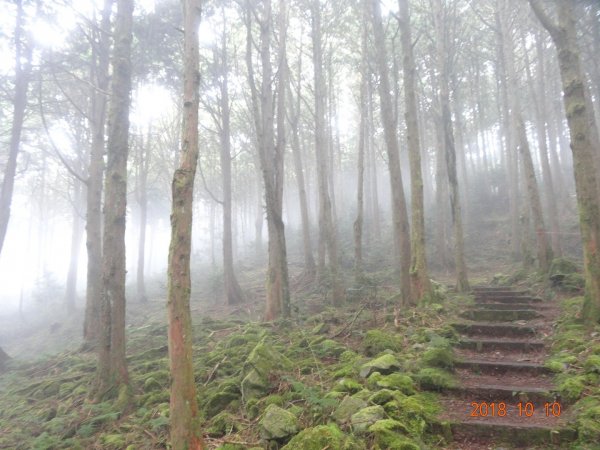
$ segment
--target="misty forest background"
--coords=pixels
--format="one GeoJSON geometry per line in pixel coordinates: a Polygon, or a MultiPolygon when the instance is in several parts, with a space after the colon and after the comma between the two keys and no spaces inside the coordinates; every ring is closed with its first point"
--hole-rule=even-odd
{"type": "Polygon", "coordinates": [[[226,317],[252,322],[290,320],[295,323],[316,312],[375,300],[382,291],[392,298],[391,321],[441,302],[450,286],[455,293],[468,293],[474,284],[532,281],[555,287],[561,284],[584,298],[575,316],[591,327],[600,321],[600,4],[595,1],[438,0],[360,1],[279,0],[199,1],[146,0],[58,1],[3,1],[0,35],[0,167],[4,174],[0,202],[0,342],[2,361],[34,358],[68,349],[99,356],[89,394],[98,402],[117,397],[122,408],[134,397],[126,356],[126,331],[163,318],[167,299],[171,378],[171,437],[174,448],[201,448],[201,438],[191,425],[198,406],[178,411],[178,400],[195,398],[190,317],[226,317]],[[572,260],[581,272],[566,276],[555,267],[572,260]]]}

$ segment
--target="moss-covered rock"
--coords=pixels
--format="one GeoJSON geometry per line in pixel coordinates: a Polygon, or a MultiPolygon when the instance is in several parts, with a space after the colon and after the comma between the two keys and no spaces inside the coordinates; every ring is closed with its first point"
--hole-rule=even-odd
{"type": "Polygon", "coordinates": [[[379,421],[378,421],[369,427],[368,430],[374,437],[375,445],[375,449],[386,450],[420,450],[420,446],[406,436],[409,431],[405,425],[397,420],[389,419],[384,419],[379,421]]]}
{"type": "Polygon", "coordinates": [[[368,379],[368,385],[371,389],[378,388],[382,388],[396,390],[408,395],[412,395],[416,392],[414,382],[411,377],[405,374],[398,373],[394,373],[387,375],[382,375],[378,372],[373,372],[368,379]]]}
{"type": "Polygon", "coordinates": [[[600,373],[600,355],[590,355],[586,360],[584,363],[583,367],[586,373],[600,373]]]}
{"type": "Polygon", "coordinates": [[[399,370],[401,366],[397,359],[393,355],[389,354],[386,354],[381,356],[362,365],[360,371],[360,377],[366,378],[374,372],[378,372],[382,374],[388,374],[399,370]]]}
{"type": "Polygon", "coordinates": [[[293,363],[285,356],[266,343],[266,339],[264,337],[253,349],[246,360],[243,370],[244,374],[241,385],[242,398],[246,401],[252,398],[258,398],[267,393],[271,386],[270,385],[269,377],[279,370],[289,370],[293,367],[293,363]]]}
{"type": "Polygon", "coordinates": [[[346,395],[338,407],[333,414],[333,418],[339,423],[344,423],[349,421],[352,415],[361,409],[367,407],[367,403],[363,400],[347,396],[346,395]]]}
{"type": "Polygon", "coordinates": [[[422,389],[431,390],[440,390],[452,388],[456,386],[456,381],[451,374],[441,369],[435,368],[422,368],[418,373],[413,376],[422,389]]]}
{"type": "Polygon", "coordinates": [[[240,399],[241,393],[236,381],[230,380],[224,383],[221,383],[216,386],[216,392],[214,391],[206,396],[206,400],[201,403],[208,417],[213,417],[223,410],[234,401],[240,399]]]}
{"type": "Polygon", "coordinates": [[[600,440],[600,397],[587,397],[578,402],[575,407],[579,412],[576,423],[579,439],[583,443],[590,443],[597,444],[600,440]]]}
{"type": "Polygon", "coordinates": [[[333,388],[333,392],[341,392],[354,393],[358,392],[363,389],[363,386],[358,382],[350,378],[341,378],[336,384],[333,388]]]}
{"type": "Polygon", "coordinates": [[[380,420],[384,418],[385,412],[384,408],[379,405],[364,408],[360,410],[351,416],[351,421],[352,427],[355,432],[361,432],[367,430],[369,426],[380,420]]]}
{"type": "Polygon", "coordinates": [[[358,444],[350,437],[346,435],[335,425],[321,425],[314,427],[305,429],[291,439],[289,443],[282,448],[282,450],[321,450],[325,449],[330,450],[362,450],[363,447],[358,444]]]}
{"type": "Polygon", "coordinates": [[[561,381],[559,382],[558,389],[563,399],[568,402],[573,402],[579,399],[585,388],[586,382],[585,376],[581,375],[572,376],[570,375],[565,375],[560,377],[561,381]]]}
{"type": "Polygon", "coordinates": [[[348,349],[339,343],[331,339],[326,339],[321,342],[313,347],[313,350],[317,356],[322,357],[338,357],[348,349]]]}
{"type": "Polygon", "coordinates": [[[209,435],[215,437],[220,437],[227,434],[237,431],[239,428],[239,420],[231,414],[223,411],[215,416],[210,422],[209,426],[205,428],[205,432],[209,435]]]}
{"type": "Polygon", "coordinates": [[[268,440],[275,440],[280,441],[296,434],[299,430],[299,423],[298,419],[294,414],[279,407],[273,404],[272,404],[267,407],[263,416],[260,422],[260,434],[263,439],[268,440]]]}
{"type": "Polygon", "coordinates": [[[429,348],[424,352],[422,357],[422,361],[425,366],[449,369],[453,368],[455,360],[454,354],[450,346],[445,346],[441,347],[435,347],[429,348]]]}
{"type": "Polygon", "coordinates": [[[398,351],[401,347],[401,338],[389,331],[383,331],[379,329],[373,329],[367,331],[362,343],[362,351],[368,356],[374,356],[386,350],[398,351]]]}
{"type": "Polygon", "coordinates": [[[399,394],[397,391],[393,391],[388,389],[382,389],[372,394],[369,398],[369,403],[379,405],[384,405],[389,402],[398,399],[399,395],[403,397],[403,394],[399,394]]]}

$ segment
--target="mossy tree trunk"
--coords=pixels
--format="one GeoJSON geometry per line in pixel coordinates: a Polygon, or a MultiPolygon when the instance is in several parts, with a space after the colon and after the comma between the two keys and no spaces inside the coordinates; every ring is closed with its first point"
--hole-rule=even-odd
{"type": "Polygon", "coordinates": [[[192,328],[190,306],[191,283],[190,262],[192,232],[193,190],[199,151],[198,144],[199,72],[199,45],[198,30],[200,22],[200,0],[184,0],[183,5],[184,29],[184,67],[182,144],[179,165],[174,174],[172,184],[171,238],[168,260],[168,339],[171,380],[170,404],[171,444],[173,450],[201,450],[204,446],[197,421],[198,409],[192,359],[192,328]]]}
{"type": "Polygon", "coordinates": [[[585,97],[585,78],[576,38],[576,26],[571,2],[561,1],[554,2],[558,15],[558,23],[553,23],[537,0],[529,0],[537,17],[550,34],[558,52],[559,66],[563,89],[563,97],[571,139],[571,147],[574,164],[574,170],[580,225],[583,247],[586,285],[583,315],[585,321],[590,324],[599,323],[600,317],[600,200],[598,194],[598,175],[594,163],[594,153],[599,151],[593,145],[590,135],[590,122],[594,120],[585,97]]]}
{"type": "Polygon", "coordinates": [[[393,223],[393,232],[395,248],[395,255],[398,267],[400,286],[401,301],[405,304],[412,304],[410,275],[411,261],[411,253],[410,230],[400,164],[397,130],[396,120],[394,116],[388,70],[388,59],[384,32],[381,15],[379,0],[366,0],[370,5],[373,28],[376,64],[380,76],[379,85],[379,93],[381,108],[381,115],[387,152],[391,186],[393,223]]]}
{"type": "Polygon", "coordinates": [[[402,63],[403,67],[405,106],[406,110],[405,114],[411,181],[411,244],[412,256],[410,273],[411,277],[411,302],[415,303],[429,297],[432,291],[428,270],[426,257],[423,183],[420,154],[421,150],[418,122],[418,114],[416,92],[417,88],[415,76],[416,72],[413,50],[408,0],[398,0],[400,33],[403,55],[402,63]]]}
{"type": "Polygon", "coordinates": [[[125,290],[126,272],[125,237],[127,190],[127,168],[131,82],[131,53],[133,10],[133,0],[118,0],[114,37],[114,46],[111,63],[113,68],[108,119],[107,159],[105,183],[105,197],[103,221],[103,265],[102,332],[98,363],[98,396],[101,397],[117,389],[121,401],[126,400],[129,387],[129,379],[125,354],[125,311],[126,305],[125,290]]]}

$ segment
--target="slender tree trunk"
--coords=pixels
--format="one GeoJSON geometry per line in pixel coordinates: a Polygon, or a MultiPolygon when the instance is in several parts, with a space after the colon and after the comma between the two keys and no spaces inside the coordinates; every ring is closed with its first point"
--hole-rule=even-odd
{"type": "Polygon", "coordinates": [[[230,107],[228,83],[228,76],[229,66],[227,58],[226,35],[224,31],[222,37],[221,60],[222,78],[220,84],[221,122],[220,145],[220,159],[222,175],[223,205],[223,260],[225,297],[229,306],[244,302],[243,293],[235,274],[233,259],[232,207],[232,169],[230,116],[230,107]]]}
{"type": "Polygon", "coordinates": [[[279,66],[277,110],[277,142],[275,143],[271,54],[271,0],[266,0],[260,20],[260,40],[259,49],[262,72],[262,78],[260,86],[260,103],[258,89],[255,82],[252,58],[252,48],[251,23],[252,11],[246,11],[247,41],[246,61],[252,96],[252,103],[258,142],[258,152],[263,178],[268,231],[269,238],[266,305],[265,320],[270,321],[282,316],[289,317],[291,311],[284,223],[282,219],[283,177],[283,170],[285,142],[285,91],[287,84],[286,37],[286,24],[287,7],[284,0],[280,0],[279,33],[279,66]]]}
{"type": "Polygon", "coordinates": [[[313,279],[316,273],[316,265],[313,254],[312,248],[312,244],[306,187],[300,140],[299,130],[301,106],[302,66],[302,43],[301,41],[298,62],[298,74],[296,94],[295,99],[291,96],[291,83],[290,86],[289,107],[290,115],[290,126],[292,133],[292,150],[294,163],[294,167],[299,197],[302,228],[304,259],[305,263],[304,272],[305,276],[309,279],[313,279]]]}
{"type": "Polygon", "coordinates": [[[129,379],[125,354],[125,310],[126,304],[125,291],[126,273],[125,250],[125,237],[127,186],[127,166],[129,127],[129,116],[131,85],[131,51],[133,12],[133,0],[118,0],[114,35],[115,43],[112,58],[113,75],[108,120],[107,161],[105,184],[105,193],[103,247],[103,284],[104,288],[102,304],[102,341],[99,348],[98,371],[98,394],[101,398],[115,387],[118,389],[120,403],[128,402],[129,392],[129,379]]]}
{"type": "Polygon", "coordinates": [[[148,203],[147,194],[147,183],[151,154],[151,135],[149,127],[146,143],[142,142],[139,148],[138,169],[138,174],[137,199],[140,210],[139,239],[138,242],[137,268],[136,286],[138,300],[142,303],[147,302],[145,282],[145,253],[148,203]]]}
{"type": "Polygon", "coordinates": [[[512,36],[512,30],[510,26],[509,6],[506,0],[502,0],[500,7],[500,18],[503,52],[505,59],[504,63],[506,72],[508,87],[508,98],[511,114],[514,134],[518,143],[518,149],[523,167],[529,205],[531,209],[536,238],[536,246],[539,269],[543,272],[548,271],[552,258],[551,249],[548,243],[546,229],[544,223],[538,184],[535,177],[535,173],[524,122],[518,98],[518,86],[514,62],[514,50],[512,36]]]}
{"type": "Polygon", "coordinates": [[[31,65],[32,43],[24,43],[24,14],[22,0],[16,0],[17,12],[15,31],[15,88],[13,102],[13,112],[8,157],[4,172],[4,176],[0,192],[0,254],[1,254],[6,235],[8,229],[17,163],[17,158],[19,153],[24,119],[27,102],[27,93],[31,76],[31,65]]]}
{"type": "Polygon", "coordinates": [[[191,277],[190,270],[190,259],[192,247],[193,189],[199,152],[198,135],[199,83],[199,45],[198,30],[200,22],[200,2],[196,0],[183,0],[184,32],[184,67],[182,144],[179,168],[174,173],[172,184],[171,239],[168,260],[168,338],[171,379],[170,403],[171,445],[173,450],[202,450],[204,445],[197,422],[198,409],[192,359],[192,325],[190,307],[191,277]]]}
{"type": "Polygon", "coordinates": [[[415,75],[416,71],[413,51],[408,0],[398,0],[399,8],[399,20],[403,57],[402,61],[404,78],[405,112],[411,180],[411,242],[412,256],[410,272],[411,278],[411,304],[431,297],[432,290],[427,267],[425,241],[425,231],[423,185],[420,154],[421,150],[419,133],[415,75]]]}
{"type": "Polygon", "coordinates": [[[580,224],[583,246],[586,286],[583,316],[588,325],[600,322],[600,200],[598,196],[598,174],[594,168],[594,152],[598,151],[593,145],[589,135],[589,124],[593,118],[585,100],[585,78],[577,45],[575,22],[573,15],[573,5],[569,2],[553,2],[558,8],[558,25],[552,23],[537,0],[529,0],[535,13],[550,34],[557,48],[560,72],[563,86],[565,108],[571,136],[571,148],[573,156],[580,224]]]}
{"type": "Polygon", "coordinates": [[[83,188],[82,183],[78,180],[74,178],[74,191],[73,196],[74,200],[73,209],[73,216],[70,255],[69,265],[67,277],[65,301],[66,307],[69,312],[73,312],[76,308],[77,288],[77,283],[80,249],[83,230],[80,210],[82,206],[83,188]]]}
{"type": "Polygon", "coordinates": [[[319,196],[319,257],[318,276],[322,282],[324,275],[324,252],[326,248],[332,285],[332,301],[334,305],[339,305],[343,298],[343,289],[339,278],[338,261],[338,247],[333,218],[333,208],[331,200],[328,171],[332,169],[327,153],[327,143],[325,119],[325,108],[326,90],[323,72],[323,58],[320,3],[318,0],[312,0],[311,5],[313,56],[314,79],[315,89],[315,147],[317,166],[317,173],[319,196]]]}
{"type": "Polygon", "coordinates": [[[442,16],[443,8],[441,0],[435,0],[436,29],[438,33],[436,41],[437,45],[437,55],[440,77],[440,104],[444,134],[445,156],[450,192],[450,204],[454,231],[456,286],[457,292],[467,292],[469,288],[464,252],[464,243],[460,194],[456,170],[456,160],[454,136],[450,108],[449,82],[450,72],[448,65],[448,53],[446,29],[446,22],[442,16]]]}
{"type": "Polygon", "coordinates": [[[368,116],[366,125],[367,145],[366,154],[369,166],[368,172],[369,176],[370,196],[369,195],[370,215],[369,222],[371,226],[371,230],[375,241],[381,241],[381,225],[380,216],[378,179],[377,158],[374,134],[374,117],[372,77],[369,77],[367,87],[367,100],[368,116]]]}
{"type": "Polygon", "coordinates": [[[86,304],[83,335],[85,346],[89,348],[95,348],[98,344],[102,330],[101,306],[103,285],[102,272],[102,193],[104,166],[105,122],[107,99],[105,92],[108,90],[109,76],[110,17],[112,9],[113,0],[105,0],[100,24],[97,33],[97,41],[92,50],[92,58],[93,62],[91,77],[94,83],[91,94],[92,101],[90,118],[91,142],[86,199],[86,236],[87,260],[86,304]]]}

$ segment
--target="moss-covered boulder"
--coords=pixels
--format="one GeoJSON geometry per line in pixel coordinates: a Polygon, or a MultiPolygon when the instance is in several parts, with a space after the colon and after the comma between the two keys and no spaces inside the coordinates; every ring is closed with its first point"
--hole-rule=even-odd
{"type": "Polygon", "coordinates": [[[362,365],[360,371],[360,377],[366,378],[373,373],[378,372],[382,374],[389,374],[399,370],[401,366],[397,359],[392,355],[390,354],[386,354],[381,356],[362,365]]]}
{"type": "Polygon", "coordinates": [[[397,391],[393,391],[388,389],[382,389],[377,391],[370,396],[368,400],[370,404],[380,405],[384,405],[391,401],[404,397],[404,394],[397,391]]]}
{"type": "Polygon", "coordinates": [[[314,346],[313,350],[317,356],[322,357],[338,357],[348,349],[339,343],[331,339],[327,339],[314,346]]]}
{"type": "Polygon", "coordinates": [[[232,379],[218,384],[206,394],[204,401],[201,400],[200,405],[205,410],[208,417],[213,417],[226,408],[232,402],[239,399],[241,395],[240,389],[236,380],[232,379]]]}
{"type": "Polygon", "coordinates": [[[350,378],[342,378],[334,385],[333,390],[335,392],[340,392],[355,393],[361,391],[364,387],[358,382],[350,378]]]}
{"type": "Polygon", "coordinates": [[[394,373],[387,375],[383,375],[378,372],[373,372],[368,379],[368,386],[372,389],[378,388],[385,389],[396,390],[408,395],[412,395],[416,392],[414,382],[411,377],[405,374],[398,373],[394,373]]]}
{"type": "Polygon", "coordinates": [[[365,336],[362,343],[362,351],[368,356],[374,356],[386,350],[398,351],[401,347],[401,338],[392,332],[379,330],[380,329],[374,329],[366,332],[365,336]]]}
{"type": "Polygon", "coordinates": [[[590,355],[585,361],[583,366],[586,373],[600,373],[600,356],[598,355],[590,355]]]}
{"type": "Polygon", "coordinates": [[[339,423],[344,423],[349,421],[352,415],[361,409],[367,407],[367,403],[363,400],[347,396],[346,395],[338,407],[333,414],[333,418],[339,423]]]}
{"type": "Polygon", "coordinates": [[[231,414],[227,412],[221,412],[214,417],[210,422],[209,426],[205,428],[205,432],[210,436],[216,437],[220,437],[233,432],[237,431],[239,428],[239,420],[231,414]]]}
{"type": "Polygon", "coordinates": [[[355,432],[361,432],[367,430],[369,426],[380,420],[384,418],[385,412],[384,408],[379,405],[364,408],[360,410],[351,416],[351,421],[352,427],[355,432]]]}
{"type": "Polygon", "coordinates": [[[263,339],[254,348],[250,353],[244,364],[243,370],[244,376],[241,383],[241,388],[242,398],[246,401],[253,398],[259,398],[266,394],[271,389],[269,378],[271,375],[279,370],[289,370],[293,367],[293,363],[284,355],[274,349],[263,339]]]}
{"type": "Polygon", "coordinates": [[[322,425],[305,429],[291,439],[289,443],[282,448],[282,450],[321,450],[325,449],[330,450],[362,450],[363,446],[360,445],[350,437],[346,435],[335,425],[322,425]]]}
{"type": "Polygon", "coordinates": [[[438,368],[431,368],[430,367],[421,369],[418,373],[413,376],[422,389],[439,391],[455,387],[457,383],[454,377],[448,372],[438,368]]]}
{"type": "Polygon", "coordinates": [[[260,434],[263,439],[268,440],[272,440],[283,441],[299,432],[299,423],[298,419],[294,414],[279,407],[273,404],[272,404],[267,407],[263,416],[260,422],[260,434]]]}
{"type": "Polygon", "coordinates": [[[374,436],[375,449],[388,450],[420,450],[420,446],[406,436],[409,431],[405,425],[397,420],[389,419],[384,419],[376,422],[367,429],[374,436]]]}
{"type": "Polygon", "coordinates": [[[433,347],[429,348],[424,352],[422,357],[422,361],[425,366],[432,367],[436,367],[440,368],[449,369],[453,368],[455,360],[455,357],[451,347],[449,346],[443,346],[439,347],[433,347]]]}

